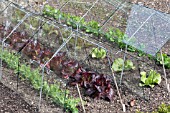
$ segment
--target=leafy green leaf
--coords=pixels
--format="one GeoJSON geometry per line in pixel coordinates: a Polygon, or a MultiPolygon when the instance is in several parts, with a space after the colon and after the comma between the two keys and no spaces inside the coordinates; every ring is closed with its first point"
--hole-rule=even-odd
{"type": "Polygon", "coordinates": [[[155,85],[156,84],[160,84],[161,80],[161,75],[154,70],[150,70],[149,74],[148,72],[148,78],[147,76],[146,78],[147,74],[146,72],[142,72],[140,73],[141,75],[141,83],[138,84],[141,86],[150,86],[152,89],[155,85]]]}
{"type": "Polygon", "coordinates": [[[92,51],[91,55],[93,59],[94,58],[100,59],[101,58],[102,59],[106,57],[106,51],[104,49],[100,48],[101,49],[95,48],[93,48],[92,51]]]}
{"type": "Polygon", "coordinates": [[[135,69],[135,66],[134,66],[132,61],[128,60],[126,60],[125,65],[125,70],[135,69]]]}
{"type": "Polygon", "coordinates": [[[168,56],[166,55],[168,54],[162,54],[162,55],[161,57],[161,54],[157,54],[156,59],[157,62],[159,62],[159,64],[163,65],[162,58],[162,57],[163,56],[165,68],[170,69],[170,57],[168,56]]]}
{"type": "MultiPolygon", "coordinates": [[[[122,58],[118,58],[117,60],[116,58],[112,65],[112,69],[117,72],[118,72],[122,71],[123,67],[123,64],[124,62],[122,58]]],[[[126,60],[124,66],[124,70],[128,70],[135,69],[135,66],[134,66],[132,61],[128,60],[126,60]]]]}
{"type": "Polygon", "coordinates": [[[116,59],[112,65],[112,69],[117,72],[122,71],[123,65],[123,61],[124,63],[123,59],[119,58],[117,59],[116,59]]]}
{"type": "Polygon", "coordinates": [[[170,113],[170,105],[167,105],[163,103],[164,104],[161,104],[158,108],[158,113],[170,113]]]}
{"type": "Polygon", "coordinates": [[[141,76],[141,80],[144,84],[147,78],[146,77],[146,72],[140,72],[141,76]]]}

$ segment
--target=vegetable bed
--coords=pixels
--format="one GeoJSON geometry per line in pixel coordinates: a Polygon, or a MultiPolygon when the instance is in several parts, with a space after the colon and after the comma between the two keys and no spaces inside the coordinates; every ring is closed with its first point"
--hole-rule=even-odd
{"type": "MultiPolygon", "coordinates": [[[[13,31],[18,22],[19,22],[25,17],[27,9],[20,10],[18,6],[17,6],[9,13],[12,24],[7,27],[7,18],[2,19],[2,24],[0,24],[0,41],[4,42],[0,51],[1,55],[0,57],[3,61],[3,66],[14,71],[16,85],[20,88],[20,83],[31,84],[35,91],[36,92],[42,92],[43,100],[50,101],[50,106],[56,106],[60,113],[62,108],[64,112],[74,112],[72,113],[85,112],[90,113],[95,112],[99,113],[102,112],[111,113],[122,112],[122,104],[124,104],[127,112],[138,112],[142,111],[147,112],[156,111],[159,105],[158,112],[165,111],[168,113],[170,101],[169,93],[167,92],[166,83],[170,83],[170,62],[169,49],[170,43],[168,42],[163,49],[163,56],[167,75],[165,80],[163,67],[162,66],[163,62],[159,52],[155,58],[146,54],[140,50],[138,50],[131,46],[127,46],[127,51],[126,60],[123,59],[126,46],[123,42],[124,38],[129,38],[124,35],[124,28],[109,27],[105,29],[107,27],[102,28],[102,18],[95,20],[90,18],[90,15],[97,14],[96,10],[103,6],[99,3],[92,11],[89,15],[84,18],[81,18],[81,13],[86,10],[82,8],[89,6],[80,7],[74,6],[80,3],[69,2],[70,6],[67,3],[62,10],[56,8],[49,1],[49,5],[45,5],[41,15],[30,16],[24,20],[22,24],[17,29],[13,31]],[[78,8],[80,12],[74,12],[74,7],[78,8]],[[3,38],[10,34],[10,35],[7,39],[3,38]],[[123,70],[124,72],[123,76],[120,75],[123,70]]],[[[107,18],[103,16],[103,10],[99,10],[99,16],[107,18]]],[[[3,73],[2,81],[5,81],[6,73],[3,73]]],[[[37,100],[32,100],[35,101],[35,106],[40,107],[37,100]]],[[[35,96],[39,96],[39,94],[35,92],[35,96]]],[[[58,112],[54,110],[53,112],[58,112]]]]}

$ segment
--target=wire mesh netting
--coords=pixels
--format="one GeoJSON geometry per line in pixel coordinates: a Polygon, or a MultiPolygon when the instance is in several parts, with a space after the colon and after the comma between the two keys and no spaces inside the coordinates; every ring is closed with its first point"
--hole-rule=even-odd
{"type": "Polygon", "coordinates": [[[170,18],[169,20],[170,15],[161,13],[153,9],[149,9],[142,6],[137,5],[133,5],[129,18],[127,23],[126,34],[129,38],[125,38],[124,42],[127,44],[132,46],[148,54],[155,56],[156,54],[164,45],[170,38],[170,18]]]}

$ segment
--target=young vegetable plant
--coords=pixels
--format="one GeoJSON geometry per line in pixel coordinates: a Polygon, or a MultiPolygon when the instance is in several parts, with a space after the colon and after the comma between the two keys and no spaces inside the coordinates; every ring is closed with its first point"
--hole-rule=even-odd
{"type": "MultiPolygon", "coordinates": [[[[125,33],[123,33],[120,29],[110,28],[108,32],[105,33],[105,35],[106,39],[107,39],[112,42],[115,42],[119,47],[120,48],[124,49],[126,46],[126,44],[122,41],[126,38],[128,38],[127,34],[126,36],[125,33]]],[[[127,50],[131,52],[135,52],[137,50],[133,47],[128,45],[127,50]]]]}
{"type": "MultiPolygon", "coordinates": [[[[144,43],[140,43],[142,44],[139,44],[138,48],[140,49],[137,50],[138,54],[139,57],[147,55],[143,52],[146,48],[144,43]]],[[[137,42],[132,42],[135,43],[137,42]]]]}
{"type": "Polygon", "coordinates": [[[116,44],[117,43],[120,48],[125,48],[125,44],[123,42],[124,36],[125,34],[121,31],[118,29],[116,29],[114,30],[115,34],[114,32],[115,40],[116,44]]]}
{"type": "Polygon", "coordinates": [[[35,60],[39,61],[40,60],[38,55],[41,53],[42,48],[40,43],[36,40],[31,40],[29,44],[25,47],[23,53],[24,51],[24,55],[25,54],[32,59],[35,60]]]}
{"type": "Polygon", "coordinates": [[[75,29],[76,29],[78,24],[80,27],[83,23],[84,25],[85,20],[84,22],[84,19],[81,19],[81,17],[76,16],[68,14],[67,13],[67,17],[66,24],[73,27],[75,29]]]}
{"type": "Polygon", "coordinates": [[[46,15],[50,17],[54,17],[54,14],[58,11],[54,10],[56,9],[48,5],[45,5],[44,9],[43,10],[43,15],[46,15]]]}
{"type": "Polygon", "coordinates": [[[162,104],[158,107],[158,111],[154,113],[170,113],[170,105],[167,105],[163,103],[164,104],[162,104]]]}
{"type": "Polygon", "coordinates": [[[66,60],[68,61],[63,61],[62,64],[62,74],[64,78],[69,78],[69,76],[72,76],[75,72],[79,66],[79,63],[77,61],[73,60],[66,60]]]}
{"type": "MultiPolygon", "coordinates": [[[[158,106],[157,110],[152,111],[151,113],[170,113],[170,105],[162,103],[163,104],[159,105],[159,108],[158,106]]],[[[142,112],[138,110],[137,109],[136,113],[145,113],[143,112],[142,112]]],[[[147,113],[148,113],[148,112],[147,111],[147,113]]]]}
{"type": "Polygon", "coordinates": [[[128,60],[127,60],[124,62],[122,58],[118,58],[117,60],[116,58],[112,65],[112,69],[116,72],[118,72],[122,71],[123,67],[123,63],[125,63],[124,66],[124,70],[128,70],[135,69],[135,66],[134,66],[132,61],[128,60]]]}
{"type": "Polygon", "coordinates": [[[110,28],[108,32],[105,33],[105,35],[106,39],[112,42],[116,41],[115,40],[115,32],[113,28],[110,28]]]}
{"type": "Polygon", "coordinates": [[[68,14],[66,14],[66,23],[68,26],[72,26],[74,24],[72,19],[72,15],[68,14]]]}
{"type": "Polygon", "coordinates": [[[149,73],[143,72],[139,73],[141,74],[141,83],[138,84],[141,86],[148,86],[152,88],[156,85],[154,84],[160,84],[161,80],[161,75],[154,70],[150,70],[150,72],[149,73]]]}
{"type": "MultiPolygon", "coordinates": [[[[170,57],[168,56],[166,55],[168,54],[162,54],[163,56],[165,68],[170,69],[170,57]]],[[[162,58],[161,54],[157,54],[156,59],[156,60],[159,64],[163,65],[162,58]]]]}
{"type": "Polygon", "coordinates": [[[84,88],[85,88],[85,95],[91,96],[91,97],[100,99],[100,98],[108,100],[108,101],[112,101],[114,93],[114,91],[111,85],[111,81],[108,77],[108,76],[103,74],[99,74],[95,72],[91,71],[87,71],[87,70],[81,67],[77,69],[74,74],[71,75],[72,80],[71,83],[72,85],[76,85],[77,83],[84,88]]]}
{"type": "Polygon", "coordinates": [[[100,48],[101,49],[95,48],[94,49],[93,47],[92,52],[91,54],[92,58],[102,59],[106,57],[106,51],[104,49],[100,48]]]}
{"type": "Polygon", "coordinates": [[[92,33],[97,36],[99,35],[99,30],[100,26],[98,22],[96,21],[89,21],[87,24],[86,29],[86,33],[92,33]]]}

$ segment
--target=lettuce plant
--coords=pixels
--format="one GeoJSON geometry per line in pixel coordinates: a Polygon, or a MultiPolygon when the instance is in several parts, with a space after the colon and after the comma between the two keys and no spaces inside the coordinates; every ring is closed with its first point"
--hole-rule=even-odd
{"type": "Polygon", "coordinates": [[[121,31],[118,29],[116,29],[114,30],[115,34],[114,32],[115,40],[116,44],[117,43],[120,48],[125,48],[125,44],[123,43],[124,37],[125,34],[121,31]]]}
{"type": "Polygon", "coordinates": [[[115,40],[115,32],[113,28],[110,28],[108,32],[105,33],[105,35],[106,39],[107,39],[112,42],[116,41],[115,40]]]}
{"type": "MultiPolygon", "coordinates": [[[[170,69],[170,57],[168,56],[166,55],[168,54],[162,54],[163,56],[165,68],[170,69]]],[[[156,59],[156,60],[159,64],[163,65],[162,58],[161,54],[157,54],[156,59]]]]}
{"type": "Polygon", "coordinates": [[[92,58],[102,59],[106,57],[106,51],[104,49],[100,48],[101,49],[95,48],[94,49],[93,47],[92,52],[91,54],[92,58]]]}
{"type": "Polygon", "coordinates": [[[79,66],[79,63],[77,61],[73,60],[65,60],[67,61],[63,61],[62,64],[62,74],[64,78],[69,78],[69,76],[72,76],[75,72],[79,66]]]}
{"type": "Polygon", "coordinates": [[[76,16],[68,14],[67,13],[67,17],[66,24],[73,27],[75,29],[76,29],[78,24],[80,26],[85,23],[84,19],[81,19],[81,17],[76,16]]]}
{"type": "Polygon", "coordinates": [[[146,72],[142,72],[140,73],[141,75],[141,83],[138,84],[141,86],[148,86],[152,88],[156,85],[154,84],[160,84],[161,80],[161,75],[154,70],[149,70],[151,71],[147,74],[146,72]]]}
{"type": "MultiPolygon", "coordinates": [[[[122,71],[123,67],[123,64],[124,62],[122,58],[118,58],[117,60],[116,58],[112,65],[112,69],[116,72],[118,72],[122,71]]],[[[128,70],[135,69],[135,66],[134,66],[132,61],[128,60],[126,60],[124,66],[124,70],[128,70]]]]}
{"type": "Polygon", "coordinates": [[[87,71],[87,70],[81,67],[79,67],[71,77],[72,79],[71,84],[74,85],[78,83],[81,87],[85,88],[85,95],[92,96],[90,97],[101,99],[99,98],[105,99],[109,101],[112,101],[114,93],[114,91],[111,85],[111,81],[108,77],[108,76],[103,74],[99,74],[95,72],[91,71],[87,71]]]}
{"type": "Polygon", "coordinates": [[[96,21],[89,21],[87,24],[86,29],[86,33],[92,33],[97,36],[99,35],[99,30],[100,26],[98,22],[96,21]]]}
{"type": "Polygon", "coordinates": [[[170,113],[170,105],[167,105],[163,103],[164,104],[162,104],[158,107],[158,111],[155,113],[170,113]]]}
{"type": "MultiPolygon", "coordinates": [[[[160,106],[156,109],[158,110],[156,110],[151,113],[170,113],[170,105],[162,103],[163,104],[159,105],[160,106]]],[[[142,112],[138,110],[137,109],[136,113],[145,113],[143,112],[142,112]]],[[[148,112],[147,111],[147,113],[148,113],[148,112]]]]}

